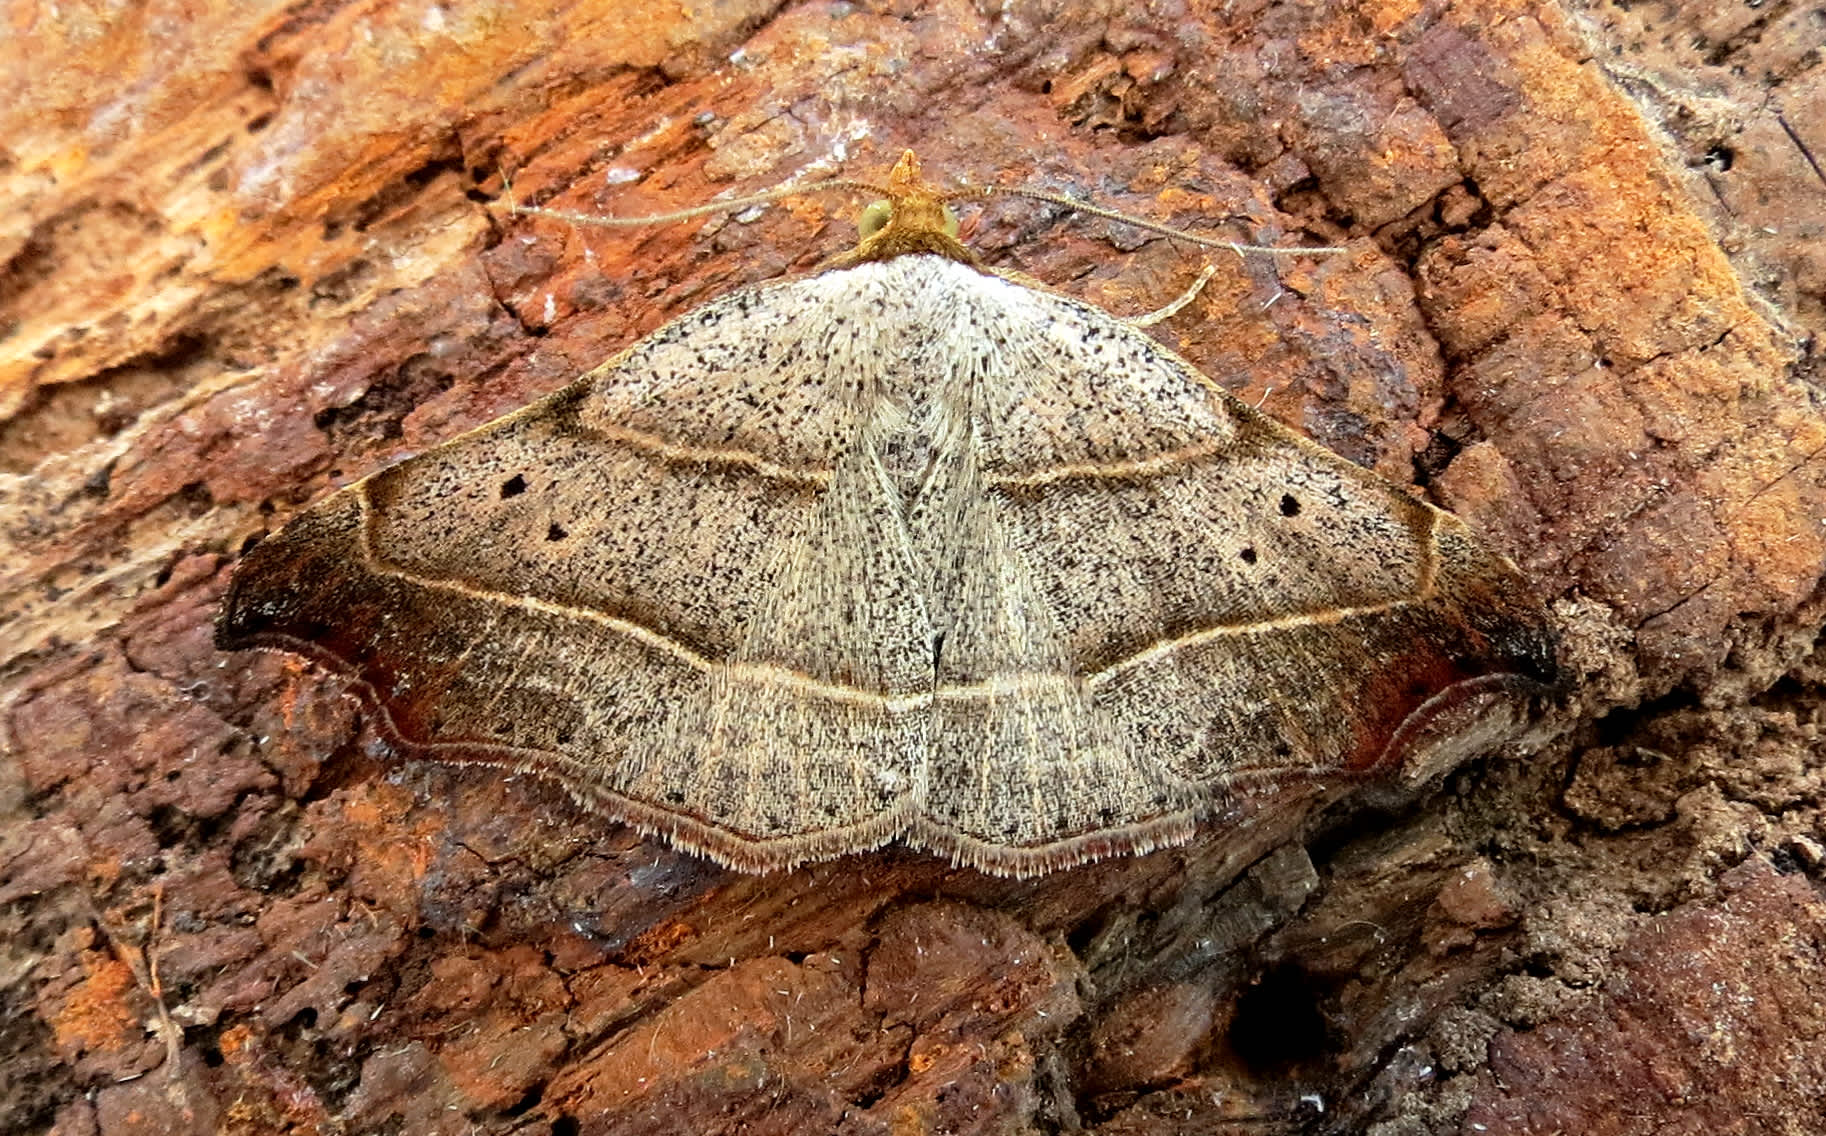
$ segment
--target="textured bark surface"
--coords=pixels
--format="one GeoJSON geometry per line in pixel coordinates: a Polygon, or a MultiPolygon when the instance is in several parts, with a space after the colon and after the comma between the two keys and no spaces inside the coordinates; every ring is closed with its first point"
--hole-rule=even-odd
{"type": "MultiPolygon", "coordinates": [[[[1354,6],[734,3],[633,13],[633,4],[242,3],[9,9],[0,55],[0,1079],[0,1131],[71,1133],[1364,1132],[1816,1132],[1824,1125],[1826,766],[1820,751],[1826,438],[1808,345],[1826,321],[1826,79],[1817,14],[1803,5],[1559,7],[1488,0],[1354,6]],[[1249,241],[1349,243],[1348,255],[1282,264],[1225,257],[1199,301],[1155,332],[1230,389],[1337,451],[1426,492],[1513,556],[1557,607],[1576,688],[1531,753],[1491,754],[1416,800],[1262,800],[1250,821],[1179,850],[1012,883],[892,849],[775,877],[729,874],[581,812],[548,784],[393,758],[332,680],[284,656],[217,654],[209,626],[235,557],[321,494],[549,391],[675,313],[734,286],[807,269],[850,243],[855,202],[817,198],[761,213],[604,234],[503,215],[501,169],[522,198],[590,212],[646,213],[807,176],[878,173],[909,145],[935,174],[1092,195],[1104,205],[1249,241]]],[[[1171,243],[1008,198],[966,218],[966,237],[990,260],[1127,314],[1175,296],[1203,261],[1171,243]]]]}

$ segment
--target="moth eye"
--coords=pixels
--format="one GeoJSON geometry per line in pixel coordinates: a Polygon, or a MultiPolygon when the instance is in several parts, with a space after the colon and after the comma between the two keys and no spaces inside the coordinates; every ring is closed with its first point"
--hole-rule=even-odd
{"type": "Polygon", "coordinates": [[[954,239],[958,237],[960,230],[958,218],[949,205],[943,206],[944,228],[946,235],[954,239]]]}
{"type": "Polygon", "coordinates": [[[886,200],[878,200],[869,204],[860,215],[858,226],[861,237],[866,239],[881,231],[887,224],[892,215],[892,204],[886,200]]]}

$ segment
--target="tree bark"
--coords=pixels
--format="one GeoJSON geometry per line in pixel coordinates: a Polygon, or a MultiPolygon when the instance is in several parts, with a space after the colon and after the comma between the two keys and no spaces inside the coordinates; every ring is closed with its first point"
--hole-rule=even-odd
{"type": "MultiPolygon", "coordinates": [[[[0,60],[0,770],[0,1130],[29,1132],[812,1133],[960,1132],[1811,1133],[1826,1125],[1821,703],[1826,421],[1811,395],[1826,284],[1826,71],[1802,7],[1561,6],[1484,0],[1402,6],[1006,4],[717,5],[324,3],[15,8],[0,60]],[[315,498],[557,388],[668,318],[732,287],[805,270],[852,243],[854,203],[836,199],[626,232],[570,229],[505,212],[503,172],[520,198],[592,213],[645,214],[829,173],[876,177],[908,146],[934,175],[1077,194],[1146,218],[1261,243],[1348,243],[1341,257],[1269,264],[1226,256],[1197,303],[1153,332],[1244,400],[1453,510],[1518,563],[1555,607],[1575,688],[1525,747],[1488,755],[1407,799],[1267,794],[1187,847],[1009,882],[894,848],[764,878],[727,872],[589,814],[541,780],[397,759],[335,680],[286,656],[217,653],[210,626],[236,557],[315,498]]],[[[966,239],[988,260],[1127,315],[1170,300],[1204,265],[1196,250],[1008,197],[966,217],[966,239]]]]}

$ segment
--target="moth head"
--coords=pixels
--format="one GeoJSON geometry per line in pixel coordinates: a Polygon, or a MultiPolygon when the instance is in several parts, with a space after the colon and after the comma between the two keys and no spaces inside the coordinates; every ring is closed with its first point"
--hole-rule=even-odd
{"type": "MultiPolygon", "coordinates": [[[[864,208],[858,220],[859,236],[864,240],[873,237],[888,226],[894,215],[893,202],[887,199],[877,199],[864,208]]],[[[960,230],[958,218],[949,205],[939,202],[943,217],[942,230],[947,237],[957,240],[960,230]]]]}
{"type": "Polygon", "coordinates": [[[959,222],[939,191],[922,181],[917,158],[908,150],[894,168],[883,188],[886,196],[865,208],[858,221],[860,240],[856,248],[835,262],[835,266],[848,266],[873,261],[884,261],[908,254],[934,254],[974,266],[978,264],[977,258],[959,241],[959,222]]]}

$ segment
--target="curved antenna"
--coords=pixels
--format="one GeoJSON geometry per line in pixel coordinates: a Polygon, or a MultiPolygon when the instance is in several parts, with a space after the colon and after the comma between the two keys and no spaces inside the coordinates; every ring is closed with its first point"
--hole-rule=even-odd
{"type": "Polygon", "coordinates": [[[1017,188],[983,187],[961,195],[985,198],[993,196],[1013,196],[1058,205],[1084,214],[1118,222],[1204,247],[1230,250],[1241,256],[1245,254],[1281,255],[1337,254],[1349,251],[1343,246],[1299,246],[1295,247],[1254,245],[1201,236],[1188,231],[1058,194],[1017,188]]]}
{"type": "Polygon", "coordinates": [[[755,205],[770,203],[787,197],[842,190],[871,192],[885,195],[887,191],[874,183],[850,179],[830,179],[800,184],[790,184],[757,193],[663,213],[633,216],[607,216],[521,205],[515,201],[510,180],[502,169],[503,191],[511,214],[547,217],[575,224],[599,227],[620,228],[667,223],[740,210],[755,205]]]}

